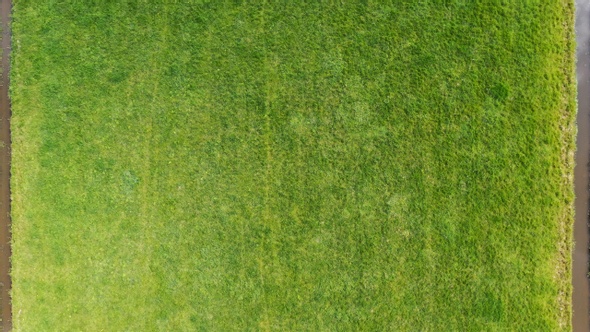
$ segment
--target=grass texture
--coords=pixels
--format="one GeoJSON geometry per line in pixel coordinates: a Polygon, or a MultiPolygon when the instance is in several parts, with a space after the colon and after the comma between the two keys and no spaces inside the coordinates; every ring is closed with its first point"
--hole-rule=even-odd
{"type": "Polygon", "coordinates": [[[573,1],[342,1],[276,2],[250,1],[62,1],[14,0],[11,86],[13,145],[13,286],[14,324],[17,331],[501,331],[570,330],[570,267],[575,100],[573,21],[573,1]]]}

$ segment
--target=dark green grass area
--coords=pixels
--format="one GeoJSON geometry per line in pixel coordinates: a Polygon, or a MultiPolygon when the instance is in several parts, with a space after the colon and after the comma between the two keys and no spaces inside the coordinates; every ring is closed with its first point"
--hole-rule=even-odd
{"type": "Polygon", "coordinates": [[[16,331],[260,331],[462,331],[507,330],[535,331],[570,330],[570,267],[575,91],[573,68],[573,1],[360,1],[296,3],[155,1],[62,1],[14,0],[12,93],[13,117],[13,311],[16,331]]]}

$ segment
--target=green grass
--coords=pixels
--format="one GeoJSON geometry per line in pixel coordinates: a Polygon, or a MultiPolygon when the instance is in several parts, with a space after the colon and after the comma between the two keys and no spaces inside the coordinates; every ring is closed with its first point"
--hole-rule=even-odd
{"type": "Polygon", "coordinates": [[[570,265],[575,102],[573,20],[573,1],[393,1],[358,1],[294,3],[191,1],[73,1],[14,0],[11,89],[13,110],[13,312],[16,331],[385,331],[570,330],[570,265]]]}

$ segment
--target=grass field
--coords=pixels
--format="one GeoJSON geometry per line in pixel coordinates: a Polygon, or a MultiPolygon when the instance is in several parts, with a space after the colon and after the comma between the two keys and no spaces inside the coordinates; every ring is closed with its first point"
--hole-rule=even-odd
{"type": "Polygon", "coordinates": [[[16,331],[458,331],[505,330],[537,331],[570,330],[570,266],[575,103],[573,1],[353,1],[288,4],[204,1],[62,1],[14,0],[12,80],[13,180],[13,312],[16,331]]]}

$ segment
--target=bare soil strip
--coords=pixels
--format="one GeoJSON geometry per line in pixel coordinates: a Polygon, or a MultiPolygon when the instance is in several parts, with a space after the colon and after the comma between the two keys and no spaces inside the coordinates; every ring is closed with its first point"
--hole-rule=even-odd
{"type": "Polygon", "coordinates": [[[10,331],[12,326],[11,317],[11,311],[10,292],[11,282],[9,273],[10,269],[10,257],[11,253],[10,240],[10,151],[11,147],[10,124],[9,120],[11,115],[9,95],[8,91],[9,83],[10,57],[11,41],[10,24],[11,0],[0,0],[0,15],[2,34],[1,42],[2,52],[1,64],[2,68],[2,72],[0,86],[0,281],[1,321],[2,331],[10,331]]]}
{"type": "Polygon", "coordinates": [[[575,179],[575,192],[576,196],[575,207],[576,215],[574,229],[574,238],[575,244],[573,258],[573,295],[572,299],[573,311],[573,331],[590,331],[589,306],[590,302],[588,273],[589,249],[588,211],[589,195],[589,168],[590,146],[590,24],[590,4],[585,0],[576,0],[576,8],[577,69],[578,95],[578,107],[577,122],[578,126],[577,141],[576,164],[574,173],[575,179]]]}

